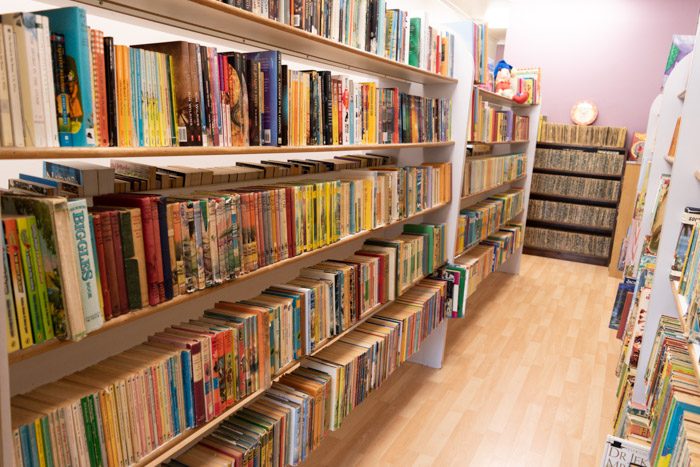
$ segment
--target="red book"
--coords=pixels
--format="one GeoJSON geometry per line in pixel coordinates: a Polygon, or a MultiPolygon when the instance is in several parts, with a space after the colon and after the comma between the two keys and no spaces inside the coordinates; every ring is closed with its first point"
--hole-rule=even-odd
{"type": "Polygon", "coordinates": [[[632,303],[634,292],[627,292],[619,325],[616,336],[618,339],[622,339],[625,331],[627,318],[628,318],[629,311],[632,303]]]}
{"type": "Polygon", "coordinates": [[[253,210],[254,217],[256,236],[258,249],[259,265],[261,267],[268,265],[266,253],[266,248],[268,248],[265,241],[264,225],[263,220],[262,195],[260,192],[253,192],[252,194],[254,202],[254,212],[253,210]]]}
{"type": "Polygon", "coordinates": [[[117,276],[117,287],[119,295],[120,311],[122,315],[129,311],[129,306],[124,265],[124,261],[121,237],[119,214],[117,211],[109,211],[105,214],[109,214],[112,232],[112,239],[114,251],[115,265],[117,276]]]}
{"type": "Polygon", "coordinates": [[[100,277],[100,283],[103,305],[103,313],[106,321],[112,319],[112,305],[110,293],[110,282],[107,270],[104,248],[104,244],[102,236],[101,219],[101,214],[94,213],[90,215],[93,217],[95,243],[97,254],[97,259],[100,277]]]}
{"type": "Polygon", "coordinates": [[[95,99],[94,104],[95,110],[94,121],[96,133],[96,146],[109,147],[109,138],[107,108],[106,73],[105,68],[104,43],[104,36],[102,31],[91,29],[90,32],[92,59],[93,81],[94,90],[93,94],[95,99]]]}
{"type": "Polygon", "coordinates": [[[107,276],[107,280],[111,285],[109,291],[111,302],[112,317],[120,316],[122,307],[120,301],[120,296],[117,281],[117,264],[114,252],[113,230],[109,213],[105,212],[100,215],[100,226],[104,248],[103,247],[107,276]]]}
{"type": "Polygon", "coordinates": [[[294,192],[293,188],[289,187],[285,188],[286,207],[287,233],[286,231],[287,239],[288,257],[292,257],[297,255],[296,247],[295,228],[296,220],[294,192]]]}
{"type": "Polygon", "coordinates": [[[386,262],[388,258],[388,254],[383,254],[378,252],[370,251],[360,250],[354,253],[357,255],[373,257],[378,258],[379,263],[378,267],[379,271],[378,279],[379,285],[379,294],[378,299],[379,303],[386,303],[388,296],[388,290],[385,289],[385,273],[386,262]]]}
{"type": "Polygon", "coordinates": [[[124,193],[120,194],[111,194],[94,197],[94,204],[103,206],[136,207],[140,209],[142,220],[142,227],[146,260],[149,304],[155,305],[164,301],[163,267],[157,207],[159,196],[154,195],[131,193],[124,193]]]}

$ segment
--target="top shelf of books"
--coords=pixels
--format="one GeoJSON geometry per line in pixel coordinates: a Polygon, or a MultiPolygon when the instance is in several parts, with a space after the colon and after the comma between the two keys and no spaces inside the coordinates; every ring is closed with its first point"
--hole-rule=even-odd
{"type": "MultiPolygon", "coordinates": [[[[271,19],[276,16],[270,11],[266,16],[216,0],[149,0],[146,10],[141,0],[80,0],[80,2],[125,14],[240,42],[267,49],[277,49],[299,55],[303,58],[325,62],[338,67],[358,70],[372,75],[398,79],[425,84],[441,84],[456,83],[458,79],[448,76],[447,70],[437,72],[382,56],[333,39],[292,25],[292,21],[298,21],[295,12],[283,11],[286,2],[279,2],[277,16],[282,20],[271,19]]],[[[408,62],[411,58],[407,49],[404,56],[408,62]]],[[[375,40],[386,44],[385,38],[375,40]]],[[[316,28],[312,23],[308,29],[316,28]]],[[[431,28],[433,34],[438,32],[431,28]]]]}

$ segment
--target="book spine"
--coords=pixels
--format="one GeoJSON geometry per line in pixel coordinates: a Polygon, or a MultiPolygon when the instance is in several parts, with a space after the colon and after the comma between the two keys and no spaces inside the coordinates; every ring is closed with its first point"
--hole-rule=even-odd
{"type": "Polygon", "coordinates": [[[19,235],[17,227],[17,223],[15,219],[5,219],[3,222],[5,243],[7,254],[8,266],[6,270],[6,275],[10,278],[12,286],[12,294],[14,301],[14,307],[11,312],[16,313],[19,341],[20,348],[26,348],[31,346],[35,342],[32,333],[32,325],[30,317],[29,304],[24,274],[22,264],[22,255],[19,242],[19,235]]]}
{"type": "Polygon", "coordinates": [[[4,24],[2,25],[3,43],[6,65],[8,85],[9,105],[9,112],[11,120],[11,127],[12,144],[17,147],[25,147],[23,131],[20,91],[20,87],[18,64],[15,35],[12,26],[4,24]]]}
{"type": "Polygon", "coordinates": [[[199,51],[199,46],[193,43],[189,43],[189,67],[192,103],[192,115],[196,140],[196,145],[201,146],[206,144],[206,123],[203,112],[203,103],[200,60],[199,51]]]}
{"type": "Polygon", "coordinates": [[[121,299],[119,288],[118,273],[117,268],[122,266],[116,261],[114,239],[113,234],[114,230],[112,226],[112,216],[107,212],[100,215],[100,226],[102,237],[103,247],[105,259],[107,276],[109,281],[109,289],[110,297],[109,301],[111,305],[111,317],[115,317],[120,315],[122,310],[121,299]]]}
{"type": "Polygon", "coordinates": [[[94,233],[96,256],[100,280],[100,288],[102,300],[102,310],[105,321],[112,319],[112,305],[110,287],[110,278],[108,274],[105,252],[105,247],[102,232],[102,220],[100,214],[92,214],[92,224],[94,233]]]}
{"type": "Polygon", "coordinates": [[[155,202],[157,217],[158,221],[160,250],[160,261],[162,273],[162,279],[164,298],[170,301],[174,295],[171,264],[171,255],[168,237],[167,213],[164,201],[162,199],[155,202]]]}
{"type": "Polygon", "coordinates": [[[121,235],[119,213],[114,211],[109,212],[110,220],[110,224],[112,232],[112,241],[116,275],[117,288],[119,296],[119,314],[126,314],[129,310],[129,299],[127,290],[125,269],[124,266],[124,254],[121,235]]]}
{"type": "Polygon", "coordinates": [[[38,278],[35,253],[31,234],[27,218],[17,218],[16,225],[21,256],[23,272],[25,280],[29,309],[31,325],[35,343],[39,343],[43,342],[47,339],[46,332],[47,326],[43,321],[42,302],[40,298],[39,282],[38,278]]]}

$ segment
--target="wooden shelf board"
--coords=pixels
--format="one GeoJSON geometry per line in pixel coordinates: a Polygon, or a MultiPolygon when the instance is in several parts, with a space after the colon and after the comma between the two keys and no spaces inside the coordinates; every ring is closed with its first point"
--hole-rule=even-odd
{"type": "Polygon", "coordinates": [[[577,202],[581,204],[585,204],[588,203],[592,205],[607,207],[617,207],[617,201],[605,200],[592,199],[575,197],[535,192],[531,190],[530,195],[536,197],[533,199],[541,199],[551,201],[573,202],[577,202]]]}
{"type": "Polygon", "coordinates": [[[523,253],[532,255],[549,257],[559,259],[570,260],[603,266],[607,266],[609,262],[609,258],[600,256],[589,255],[561,250],[524,246],[523,253]]]}
{"type": "Polygon", "coordinates": [[[516,102],[511,99],[504,97],[493,92],[482,88],[474,84],[474,88],[478,89],[480,96],[482,96],[485,101],[499,105],[512,107],[517,108],[524,108],[531,107],[537,104],[521,104],[516,102]]]}
{"type": "Polygon", "coordinates": [[[538,173],[556,175],[573,176],[577,176],[583,178],[599,179],[616,180],[622,180],[623,174],[616,175],[606,174],[592,173],[572,171],[553,169],[547,168],[543,168],[535,166],[533,169],[534,173],[538,173]]]}
{"type": "Polygon", "coordinates": [[[376,55],[253,13],[216,0],[150,0],[146,2],[139,0],[74,0],[77,2],[195,32],[263,49],[279,50],[301,58],[327,63],[340,68],[357,70],[363,73],[425,84],[453,84],[459,81],[455,78],[448,77],[376,55]]]}
{"type": "MultiPolygon", "coordinates": [[[[393,226],[401,225],[421,216],[438,210],[448,205],[449,201],[420,212],[399,221],[346,237],[330,245],[292,257],[258,269],[223,284],[188,294],[178,296],[172,300],[156,305],[133,311],[107,321],[102,327],[89,334],[86,339],[93,337],[147,316],[158,313],[176,306],[221,290],[224,287],[236,285],[260,275],[268,273],[274,270],[320,254],[334,248],[368,237],[393,226]]],[[[10,365],[22,361],[67,345],[72,345],[76,342],[53,339],[44,343],[11,353],[8,356],[10,365]]]]}
{"type": "Polygon", "coordinates": [[[527,221],[528,225],[533,224],[532,227],[538,227],[549,228],[585,233],[597,234],[611,237],[614,232],[613,228],[601,228],[580,224],[561,222],[556,222],[528,217],[527,221]]]}
{"type": "Polygon", "coordinates": [[[599,146],[581,144],[571,143],[558,143],[542,141],[538,141],[537,146],[549,147],[562,148],[585,149],[596,151],[600,150],[609,151],[625,152],[627,150],[623,147],[599,146]]]}
{"type": "MultiPolygon", "coordinates": [[[[478,196],[490,193],[495,192],[500,189],[511,185],[512,184],[525,180],[528,175],[524,175],[514,179],[485,189],[477,192],[471,193],[467,195],[460,198],[460,202],[463,203],[478,196]]],[[[462,209],[465,206],[461,206],[462,209]]]]}
{"type": "Polygon", "coordinates": [[[48,148],[0,148],[0,160],[34,160],[59,159],[112,158],[155,157],[234,155],[288,153],[327,152],[373,150],[391,150],[421,148],[433,148],[446,147],[454,145],[453,141],[441,142],[410,143],[388,144],[359,144],[349,145],[285,146],[205,147],[190,146],[186,147],[70,147],[48,148]]]}
{"type": "Polygon", "coordinates": [[[477,145],[495,145],[518,144],[524,144],[529,143],[529,140],[514,140],[510,141],[497,141],[493,142],[479,141],[469,141],[468,144],[477,145]]]}
{"type": "Polygon", "coordinates": [[[200,426],[187,430],[158,448],[139,460],[135,465],[140,466],[148,466],[159,465],[167,460],[183,451],[213,431],[223,421],[234,413],[250,403],[265,392],[269,388],[266,386],[240,401],[213,419],[200,426]]]}

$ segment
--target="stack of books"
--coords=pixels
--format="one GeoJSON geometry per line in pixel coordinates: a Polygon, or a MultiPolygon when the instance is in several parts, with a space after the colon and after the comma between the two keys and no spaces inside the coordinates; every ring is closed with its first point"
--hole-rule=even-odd
{"type": "Polygon", "coordinates": [[[456,264],[466,269],[468,277],[467,286],[467,297],[475,292],[481,282],[493,272],[523,246],[524,232],[524,225],[519,223],[509,223],[502,226],[498,231],[491,235],[457,259],[456,264]]]}
{"type": "Polygon", "coordinates": [[[462,197],[481,192],[519,178],[525,175],[527,167],[527,157],[525,153],[474,159],[466,157],[463,176],[462,197]]]}
{"type": "MultiPolygon", "coordinates": [[[[1,71],[10,86],[0,96],[3,106],[0,144],[7,147],[106,146],[132,147],[203,146],[284,146],[399,143],[450,141],[450,99],[411,96],[394,88],[378,88],[376,82],[361,82],[320,70],[295,71],[282,64],[280,51],[238,52],[218,52],[215,48],[183,41],[126,46],[116,45],[114,39],[88,27],[85,11],[77,6],[32,13],[2,14],[6,52],[11,57],[1,71]]],[[[418,49],[424,68],[442,67],[440,58],[418,49]]],[[[437,46],[438,35],[429,38],[437,46]]]]}
{"type": "Polygon", "coordinates": [[[538,173],[533,173],[532,184],[531,189],[533,193],[547,195],[560,196],[585,200],[594,200],[615,203],[618,201],[621,185],[620,180],[610,180],[538,173]]]}
{"type": "Polygon", "coordinates": [[[616,177],[622,176],[625,162],[625,154],[620,152],[614,151],[598,150],[593,152],[570,148],[549,148],[537,147],[535,155],[535,169],[550,170],[616,177]]]}
{"type": "Polygon", "coordinates": [[[608,258],[610,252],[611,238],[608,236],[588,234],[535,227],[529,226],[526,232],[525,239],[526,246],[530,247],[563,252],[568,252],[593,257],[608,258]]]}
{"type": "Polygon", "coordinates": [[[8,179],[8,188],[13,192],[46,196],[64,196],[68,198],[100,194],[98,189],[92,189],[84,184],[90,179],[101,179],[105,188],[104,193],[121,193],[182,188],[195,188],[201,186],[231,184],[235,183],[344,170],[389,166],[393,164],[393,158],[389,156],[365,154],[335,156],[328,159],[295,159],[286,161],[264,160],[257,162],[238,162],[233,166],[222,166],[201,168],[182,165],[154,165],[128,160],[113,159],[109,168],[100,165],[83,162],[66,162],[46,164],[44,168],[50,168],[40,175],[20,173],[17,178],[8,179]]]}
{"type": "MultiPolygon", "coordinates": [[[[444,262],[444,225],[406,225],[405,233],[392,240],[371,240],[353,255],[342,260],[329,260],[301,270],[299,278],[270,287],[254,298],[234,302],[218,302],[198,318],[172,326],[149,337],[146,342],[81,371],[12,399],[14,435],[18,465],[37,463],[64,465],[84,460],[92,465],[131,465],[186,430],[211,421],[242,400],[271,385],[271,380],[303,356],[316,355],[302,361],[302,367],[323,371],[322,363],[332,361],[339,348],[361,343],[366,333],[381,337],[349,360],[361,366],[350,370],[354,376],[366,363],[375,376],[353,390],[354,400],[341,394],[342,408],[332,409],[317,422],[334,413],[341,418],[329,420],[325,426],[337,428],[343,417],[401,363],[417,351],[422,341],[445,318],[448,288],[447,280],[423,279],[444,262]],[[322,349],[331,337],[338,336],[360,320],[367,321],[328,348],[322,349]],[[395,302],[367,319],[372,311],[390,300],[395,302]]],[[[323,397],[335,398],[342,387],[335,373],[325,372],[331,384],[323,397]]],[[[301,370],[282,379],[279,384],[289,385],[314,371],[301,370]]],[[[274,385],[266,397],[271,397],[280,385],[274,385]]]]}
{"type": "Polygon", "coordinates": [[[606,229],[610,230],[614,229],[617,213],[616,208],[610,208],[554,201],[548,201],[535,199],[531,199],[528,204],[528,218],[529,220],[581,226],[589,226],[593,228],[606,229]]]}
{"type": "MultiPolygon", "coordinates": [[[[391,1],[380,0],[341,2],[324,2],[317,0],[310,0],[291,2],[268,0],[253,2],[234,0],[227,3],[254,13],[355,48],[369,52],[385,58],[407,64],[445,76],[453,76],[454,35],[448,31],[441,30],[430,24],[427,12],[423,11],[410,12],[396,8],[391,8],[391,1]]],[[[398,6],[403,4],[394,2],[398,6]]]]}
{"type": "Polygon", "coordinates": [[[471,131],[470,136],[470,141],[489,143],[496,142],[519,141],[527,141],[529,136],[529,117],[516,114],[512,109],[487,101],[478,88],[474,88],[472,102],[472,106],[470,116],[470,127],[471,131]]]}
{"type": "Polygon", "coordinates": [[[460,211],[457,228],[456,255],[484,240],[491,235],[498,231],[501,225],[509,221],[523,210],[524,194],[523,189],[512,189],[500,194],[492,196],[467,209],[460,211]]]}
{"type": "Polygon", "coordinates": [[[624,148],[627,129],[602,126],[586,126],[548,122],[543,118],[540,123],[538,131],[538,142],[566,145],[576,145],[602,147],[624,148]]]}
{"type": "MultiPolygon", "coordinates": [[[[2,195],[3,227],[7,250],[6,287],[14,293],[8,294],[9,350],[13,351],[43,342],[54,337],[77,340],[102,326],[105,321],[144,307],[157,305],[179,296],[217,285],[276,262],[330,245],[345,237],[393,223],[449,201],[451,168],[448,162],[420,166],[343,172],[344,178],[335,180],[309,180],[178,196],[132,193],[96,195],[89,211],[84,198],[37,197],[8,193],[2,195]]],[[[84,190],[100,190],[101,184],[86,184],[84,190]]]]}
{"type": "Polygon", "coordinates": [[[301,368],[283,377],[254,402],[230,417],[212,434],[183,454],[175,458],[171,465],[195,465],[213,458],[236,465],[242,460],[257,464],[267,462],[269,466],[296,465],[304,461],[329,431],[337,430],[354,409],[366,399],[369,394],[379,388],[398,367],[419,350],[422,343],[445,317],[447,280],[426,279],[417,284],[411,290],[338,341],[313,356],[302,361],[301,368]]]}

